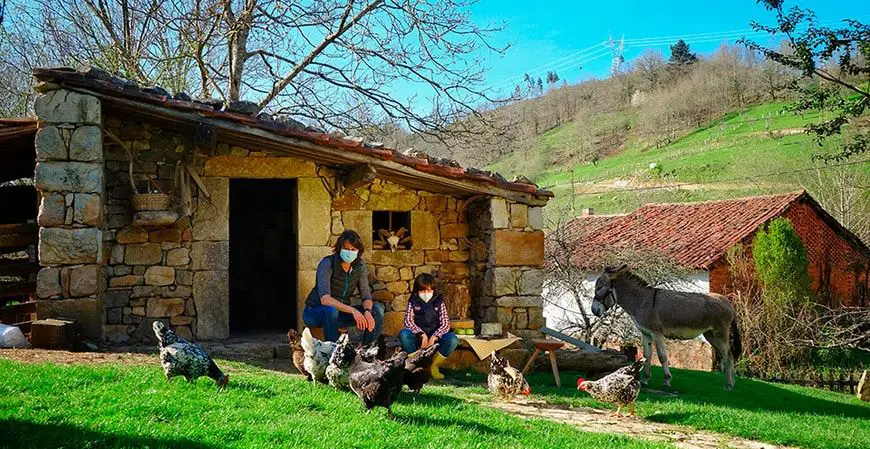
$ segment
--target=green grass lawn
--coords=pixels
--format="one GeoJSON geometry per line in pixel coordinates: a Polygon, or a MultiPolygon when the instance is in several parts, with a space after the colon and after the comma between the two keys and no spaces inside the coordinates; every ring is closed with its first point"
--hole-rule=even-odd
{"type": "MultiPolygon", "coordinates": [[[[817,449],[861,449],[870,447],[870,404],[861,402],[854,396],[795,386],[775,384],[742,378],[736,378],[734,390],[730,392],[723,391],[724,379],[722,374],[673,369],[672,388],[679,393],[676,397],[642,393],[637,403],[637,414],[647,420],[680,425],[778,444],[817,449]]],[[[561,373],[563,388],[558,389],[553,385],[552,374],[541,372],[529,377],[534,393],[551,403],[613,409],[612,405],[599,403],[587,395],[573,389],[578,373],[561,373]]],[[[651,388],[659,388],[662,380],[661,368],[653,367],[651,388]]],[[[462,378],[478,382],[482,379],[481,375],[471,374],[462,378]]],[[[473,394],[483,395],[483,388],[468,389],[473,394]]]]}
{"type": "Polygon", "coordinates": [[[403,394],[393,408],[397,421],[387,420],[384,409],[377,409],[367,416],[357,398],[350,393],[304,382],[301,377],[276,374],[238,363],[220,362],[231,374],[231,388],[218,393],[213,382],[204,378],[191,386],[178,379],[168,384],[155,360],[155,366],[76,365],[26,364],[0,359],[0,447],[31,448],[119,448],[130,447],[203,449],[208,448],[269,448],[284,447],[317,448],[521,448],[544,447],[573,448],[660,448],[668,446],[626,438],[622,436],[582,432],[571,426],[544,420],[527,420],[476,404],[447,393],[457,387],[427,387],[415,401],[409,394],[403,394]]]}

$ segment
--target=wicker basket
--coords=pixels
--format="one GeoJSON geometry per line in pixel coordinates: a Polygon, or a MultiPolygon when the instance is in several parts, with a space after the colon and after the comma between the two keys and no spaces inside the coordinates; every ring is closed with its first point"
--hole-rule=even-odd
{"type": "Polygon", "coordinates": [[[135,194],[132,196],[133,206],[136,211],[145,211],[168,210],[170,209],[171,199],[170,195],[162,193],[150,193],[148,194],[135,194]]]}

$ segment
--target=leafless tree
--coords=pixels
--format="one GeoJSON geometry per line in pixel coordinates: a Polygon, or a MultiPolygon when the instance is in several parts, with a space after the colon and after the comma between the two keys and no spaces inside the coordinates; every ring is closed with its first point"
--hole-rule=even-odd
{"type": "Polygon", "coordinates": [[[96,65],[145,85],[158,85],[199,95],[220,97],[228,101],[251,100],[264,109],[282,112],[325,128],[346,130],[373,124],[357,120],[367,115],[377,123],[398,124],[406,130],[434,137],[444,132],[475,134],[478,128],[461,126],[460,118],[475,117],[478,123],[485,120],[477,106],[495,101],[481,85],[485,68],[478,57],[487,51],[502,53],[506,48],[493,45],[490,38],[501,29],[501,25],[478,25],[470,18],[469,9],[477,0],[312,0],[300,2],[274,0],[10,0],[23,13],[12,17],[19,27],[37,30],[38,39],[29,45],[53,47],[55,63],[96,65]]]}
{"type": "Polygon", "coordinates": [[[751,255],[739,244],[728,250],[727,256],[730,280],[727,293],[738,315],[745,356],[740,362],[742,370],[765,375],[778,374],[811,366],[811,350],[822,349],[847,349],[870,350],[870,309],[867,305],[831,307],[824,305],[821,301],[791,302],[785,303],[766,300],[764,290],[756,275],[751,255]]]}
{"type": "Polygon", "coordinates": [[[663,54],[657,50],[647,49],[633,62],[634,69],[639,72],[644,82],[644,89],[649,90],[656,89],[662,80],[667,63],[663,54]]]}
{"type": "Polygon", "coordinates": [[[817,170],[813,171],[797,180],[837,221],[860,237],[865,242],[870,241],[870,174],[860,166],[828,166],[819,164],[817,170]]]}
{"type": "Polygon", "coordinates": [[[582,229],[571,222],[569,214],[565,211],[551,216],[548,229],[545,251],[545,301],[563,313],[562,331],[575,334],[585,341],[599,345],[609,341],[630,342],[640,342],[640,334],[630,317],[619,307],[610,308],[601,319],[591,313],[592,291],[594,280],[604,267],[629,264],[634,272],[652,284],[664,288],[679,289],[681,280],[686,278],[691,271],[680,266],[671,259],[650,249],[629,247],[616,249],[583,247],[582,229]],[[583,261],[578,260],[578,255],[585,257],[583,261]]]}

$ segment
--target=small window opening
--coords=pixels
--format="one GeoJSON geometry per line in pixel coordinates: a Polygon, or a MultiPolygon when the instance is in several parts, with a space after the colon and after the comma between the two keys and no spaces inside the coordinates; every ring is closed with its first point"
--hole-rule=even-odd
{"type": "Polygon", "coordinates": [[[373,249],[378,250],[409,250],[412,246],[410,212],[390,211],[373,211],[372,222],[373,227],[372,231],[373,249]]]}

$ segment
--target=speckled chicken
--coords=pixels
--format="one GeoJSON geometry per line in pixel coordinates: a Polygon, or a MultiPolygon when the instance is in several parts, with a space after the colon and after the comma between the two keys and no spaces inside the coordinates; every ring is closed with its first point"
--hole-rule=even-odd
{"type": "Polygon", "coordinates": [[[386,361],[374,360],[370,362],[363,359],[363,349],[359,349],[357,356],[350,368],[349,383],[351,390],[362,400],[367,412],[377,406],[387,408],[387,417],[393,419],[391,406],[402,390],[407,353],[400,351],[386,361]]]}
{"type": "Polygon", "coordinates": [[[307,380],[312,380],[310,373],[307,372],[304,367],[304,351],[301,345],[301,334],[293,328],[287,332],[289,346],[292,352],[292,358],[293,364],[299,373],[306,377],[307,380]]]}
{"type": "Polygon", "coordinates": [[[612,403],[617,405],[616,416],[620,416],[621,408],[627,405],[630,406],[630,415],[634,416],[635,412],[634,407],[634,403],[641,389],[639,378],[640,372],[643,366],[644,360],[639,360],[628,366],[623,367],[604,377],[595,381],[587,381],[582,378],[578,379],[577,386],[578,390],[585,391],[598,401],[612,403]]]}
{"type": "Polygon", "coordinates": [[[440,344],[437,343],[426,348],[413,353],[409,354],[405,362],[405,370],[403,379],[404,384],[408,386],[409,390],[418,395],[422,388],[431,378],[431,367],[433,358],[437,351],[440,344]]]}
{"type": "MultiPolygon", "coordinates": [[[[325,371],[326,378],[328,379],[329,384],[338,389],[348,389],[348,380],[349,370],[357,355],[356,350],[352,347],[348,334],[344,334],[339,337],[334,350],[331,355],[325,371]]],[[[376,355],[377,348],[374,349],[376,355]]]]}
{"type": "Polygon", "coordinates": [[[207,353],[200,347],[178,336],[161,321],[155,321],[152,326],[158,341],[159,357],[168,381],[177,376],[183,376],[189,383],[205,375],[214,380],[220,389],[227,385],[229,376],[223,373],[207,353]]]}
{"type": "Polygon", "coordinates": [[[517,394],[529,395],[531,391],[529,386],[522,373],[518,370],[510,366],[509,361],[505,358],[500,357],[496,352],[492,352],[491,357],[491,369],[487,381],[489,391],[507,401],[512,400],[517,394]]]}
{"type": "Polygon", "coordinates": [[[322,341],[313,337],[309,329],[305,328],[303,331],[300,343],[304,352],[304,359],[303,364],[305,371],[309,373],[311,380],[323,383],[327,383],[325,372],[332,354],[336,346],[335,342],[322,341]]]}

